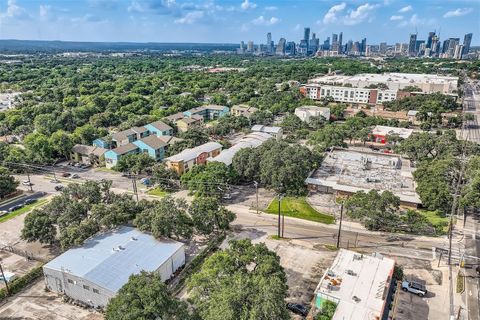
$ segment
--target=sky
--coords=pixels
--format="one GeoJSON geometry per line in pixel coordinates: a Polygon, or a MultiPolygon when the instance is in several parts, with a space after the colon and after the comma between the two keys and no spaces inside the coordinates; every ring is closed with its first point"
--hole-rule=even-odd
{"type": "Polygon", "coordinates": [[[310,27],[322,41],[333,33],[343,32],[343,39],[356,41],[366,37],[369,44],[408,42],[409,34],[418,32],[418,39],[425,39],[429,31],[440,33],[441,40],[451,37],[458,37],[463,41],[464,34],[473,32],[472,45],[480,45],[480,0],[425,0],[407,1],[397,0],[339,1],[317,0],[179,0],[0,0],[0,39],[85,41],[170,42],[222,43],[235,43],[252,40],[256,43],[266,43],[266,32],[271,32],[275,43],[281,37],[298,42],[303,36],[303,27],[310,27]]]}

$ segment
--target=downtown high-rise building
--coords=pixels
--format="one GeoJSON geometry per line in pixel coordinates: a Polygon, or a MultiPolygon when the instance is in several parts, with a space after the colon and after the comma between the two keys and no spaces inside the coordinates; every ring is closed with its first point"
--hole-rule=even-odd
{"type": "Polygon", "coordinates": [[[286,39],[284,38],[280,38],[280,40],[279,40],[276,48],[276,52],[274,52],[278,55],[285,55],[286,51],[286,39]]]}
{"type": "Polygon", "coordinates": [[[343,53],[343,32],[341,32],[339,33],[338,42],[338,52],[339,54],[343,53]]]}
{"type": "Polygon", "coordinates": [[[408,49],[408,54],[410,55],[414,55],[416,54],[416,50],[417,34],[411,34],[410,37],[408,49]]]}
{"type": "Polygon", "coordinates": [[[472,33],[469,33],[464,36],[463,47],[463,49],[462,56],[466,56],[469,53],[472,39],[473,35],[472,33]]]}
{"type": "Polygon", "coordinates": [[[359,50],[361,54],[365,54],[366,53],[367,43],[367,39],[365,38],[363,39],[362,40],[360,46],[360,50],[359,50]]]}

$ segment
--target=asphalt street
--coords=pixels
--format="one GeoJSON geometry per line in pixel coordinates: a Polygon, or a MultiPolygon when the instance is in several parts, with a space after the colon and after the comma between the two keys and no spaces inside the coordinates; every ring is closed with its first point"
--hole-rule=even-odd
{"type": "Polygon", "coordinates": [[[465,267],[466,285],[465,289],[466,293],[466,302],[468,314],[468,319],[480,319],[480,275],[476,273],[476,268],[480,266],[480,259],[474,257],[480,257],[480,232],[478,225],[480,219],[480,215],[476,215],[471,215],[467,216],[464,230],[465,238],[465,267]]]}
{"type": "Polygon", "coordinates": [[[470,113],[474,115],[474,119],[467,122],[466,131],[463,133],[464,137],[473,142],[480,143],[480,127],[479,123],[480,119],[480,82],[471,80],[470,82],[465,83],[464,90],[464,110],[466,113],[470,113]]]}
{"type": "Polygon", "coordinates": [[[29,199],[38,199],[44,196],[46,194],[43,192],[36,192],[32,194],[26,194],[14,200],[2,205],[0,205],[0,211],[6,210],[4,211],[9,211],[9,209],[17,205],[24,204],[25,201],[29,199]]]}

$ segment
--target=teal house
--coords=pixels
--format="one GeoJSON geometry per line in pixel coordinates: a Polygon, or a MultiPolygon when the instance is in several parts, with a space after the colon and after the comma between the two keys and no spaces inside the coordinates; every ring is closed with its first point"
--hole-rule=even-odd
{"type": "Polygon", "coordinates": [[[110,149],[110,144],[107,140],[106,138],[98,138],[93,141],[93,146],[95,146],[99,148],[110,149]]]}
{"type": "Polygon", "coordinates": [[[165,149],[167,145],[165,142],[160,139],[155,135],[151,135],[141,140],[134,141],[133,144],[139,148],[139,152],[148,153],[150,157],[158,161],[162,160],[165,156],[165,149]]]}
{"type": "Polygon", "coordinates": [[[124,156],[130,154],[135,154],[139,152],[139,150],[138,146],[132,143],[128,143],[117,148],[109,150],[104,154],[105,160],[105,164],[107,168],[111,168],[115,166],[122,156],[124,156]]]}
{"type": "Polygon", "coordinates": [[[173,136],[173,128],[161,121],[158,121],[151,123],[144,126],[152,135],[156,135],[157,137],[164,136],[173,136]]]}
{"type": "Polygon", "coordinates": [[[192,117],[192,115],[198,115],[203,117],[205,121],[218,119],[219,118],[229,114],[229,107],[225,106],[215,105],[204,105],[206,106],[202,106],[188,110],[183,112],[184,117],[192,117]]]}

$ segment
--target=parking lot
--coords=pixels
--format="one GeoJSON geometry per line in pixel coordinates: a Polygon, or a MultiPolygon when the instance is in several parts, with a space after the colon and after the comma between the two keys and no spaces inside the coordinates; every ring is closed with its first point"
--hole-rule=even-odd
{"type": "MultiPolygon", "coordinates": [[[[27,259],[26,257],[3,250],[0,250],[0,262],[2,266],[3,270],[5,274],[13,273],[15,277],[20,277],[24,275],[30,271],[30,270],[39,265],[39,262],[31,259],[27,259]]],[[[0,288],[3,288],[5,285],[3,281],[0,281],[0,288]]]]}
{"type": "Polygon", "coordinates": [[[100,320],[104,318],[103,315],[90,309],[86,309],[63,302],[61,297],[54,293],[46,292],[43,279],[39,279],[34,284],[23,291],[19,294],[11,298],[5,303],[0,306],[0,320],[36,320],[40,319],[45,320],[100,320]]]}
{"type": "Polygon", "coordinates": [[[325,271],[329,268],[335,257],[337,251],[331,251],[327,249],[319,247],[314,248],[312,244],[308,242],[300,240],[276,240],[269,238],[265,232],[255,229],[250,228],[236,232],[233,236],[228,238],[221,246],[226,248],[228,240],[235,239],[251,239],[253,243],[257,243],[264,242],[269,249],[275,251],[280,258],[280,263],[284,268],[287,275],[287,282],[289,289],[289,296],[286,301],[290,302],[299,303],[310,306],[314,296],[314,291],[325,271]]]}

